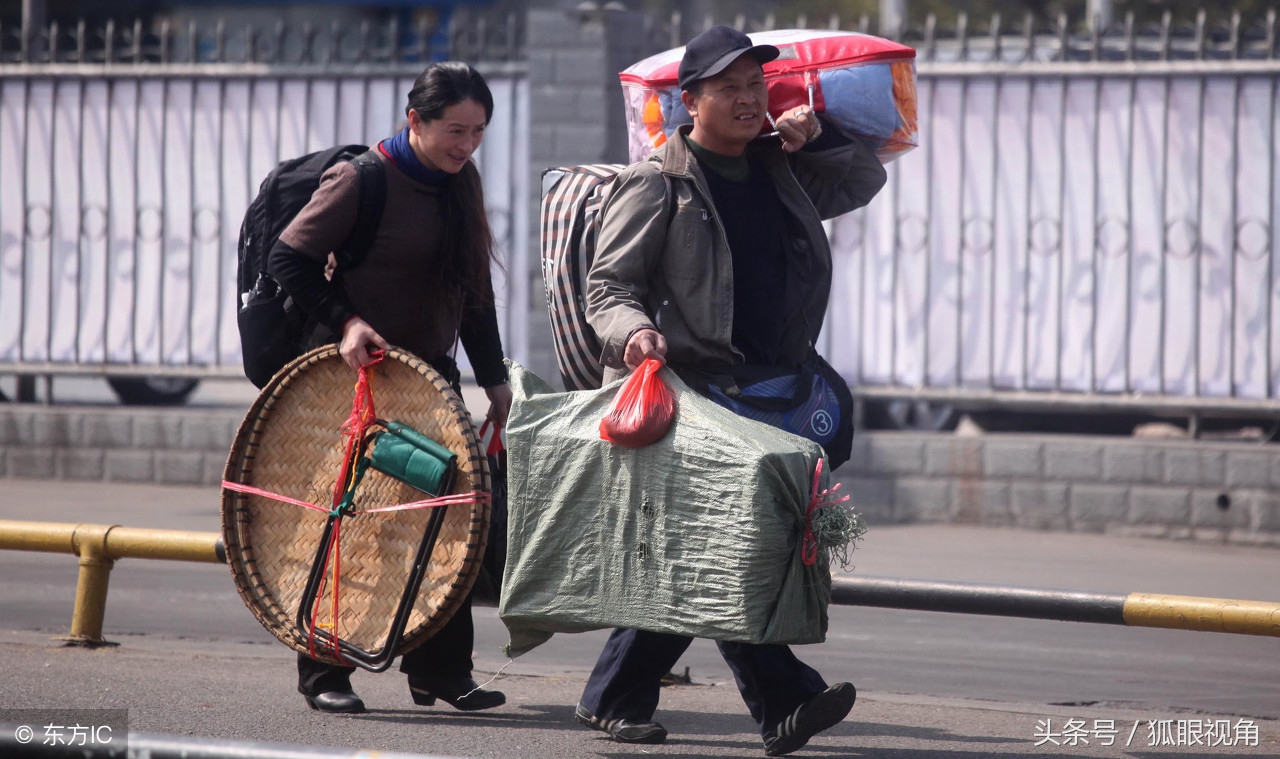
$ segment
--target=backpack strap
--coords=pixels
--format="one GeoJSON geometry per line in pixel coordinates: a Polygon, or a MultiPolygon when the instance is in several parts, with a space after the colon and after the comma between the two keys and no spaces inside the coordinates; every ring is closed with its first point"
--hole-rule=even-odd
{"type": "Polygon", "coordinates": [[[386,202],[387,188],[385,168],[374,147],[352,159],[352,163],[356,166],[359,179],[359,206],[356,222],[342,249],[342,258],[338,262],[340,269],[349,269],[360,264],[374,242],[386,202]]]}

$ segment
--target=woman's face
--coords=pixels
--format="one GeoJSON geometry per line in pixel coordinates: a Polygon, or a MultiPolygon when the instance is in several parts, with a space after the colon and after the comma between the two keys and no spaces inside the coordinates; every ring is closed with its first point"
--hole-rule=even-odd
{"type": "Polygon", "coordinates": [[[429,169],[454,174],[461,170],[481,142],[486,124],[486,117],[483,105],[472,99],[467,99],[447,108],[440,118],[425,122],[414,109],[409,110],[410,144],[419,160],[429,169]]]}

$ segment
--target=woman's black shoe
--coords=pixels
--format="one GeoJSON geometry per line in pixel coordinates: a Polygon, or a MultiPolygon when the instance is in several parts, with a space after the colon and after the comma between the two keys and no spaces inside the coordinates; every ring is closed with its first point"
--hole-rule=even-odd
{"type": "Polygon", "coordinates": [[[303,696],[311,709],[331,713],[362,713],[366,710],[364,702],[351,690],[330,691],[311,696],[303,696]]]}
{"type": "Polygon", "coordinates": [[[423,706],[433,706],[438,697],[460,711],[475,711],[488,709],[503,705],[506,701],[505,694],[499,691],[481,689],[473,679],[468,677],[450,681],[427,681],[410,678],[409,683],[412,697],[415,704],[423,706]]]}

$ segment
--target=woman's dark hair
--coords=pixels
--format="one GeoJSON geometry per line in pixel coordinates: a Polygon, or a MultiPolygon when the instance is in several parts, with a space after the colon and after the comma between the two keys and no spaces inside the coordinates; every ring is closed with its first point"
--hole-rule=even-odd
{"type": "MultiPolygon", "coordinates": [[[[494,261],[494,241],[487,219],[479,173],[473,163],[469,162],[446,183],[442,212],[445,225],[444,238],[447,254],[441,296],[452,296],[452,283],[460,285],[462,292],[470,295],[475,306],[487,305],[493,298],[489,275],[490,264],[494,261]]],[[[418,77],[408,95],[406,114],[413,109],[424,122],[440,119],[448,108],[467,100],[474,100],[484,108],[486,124],[491,120],[494,106],[492,95],[482,75],[467,63],[448,61],[430,65],[418,77]]]]}

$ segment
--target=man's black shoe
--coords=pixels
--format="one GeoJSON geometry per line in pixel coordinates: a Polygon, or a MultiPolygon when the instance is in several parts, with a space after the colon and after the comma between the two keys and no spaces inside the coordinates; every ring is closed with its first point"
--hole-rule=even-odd
{"type": "Polygon", "coordinates": [[[765,754],[772,757],[789,754],[803,747],[814,735],[839,723],[848,715],[856,699],[856,689],[851,683],[837,683],[804,703],[778,724],[774,730],[764,736],[765,754]]]}
{"type": "Polygon", "coordinates": [[[506,703],[505,693],[494,690],[484,690],[470,677],[447,681],[427,681],[410,678],[409,684],[414,704],[425,706],[433,705],[438,697],[460,711],[478,711],[500,706],[506,703]]]}
{"type": "Polygon", "coordinates": [[[303,696],[311,709],[329,713],[362,713],[366,710],[364,702],[352,690],[338,690],[321,693],[314,696],[303,696]]]}
{"type": "Polygon", "coordinates": [[[583,705],[579,704],[575,710],[575,719],[585,726],[607,733],[617,742],[635,744],[659,744],[664,742],[668,734],[665,728],[659,723],[652,721],[641,722],[624,719],[601,720],[590,713],[583,705]]]}

